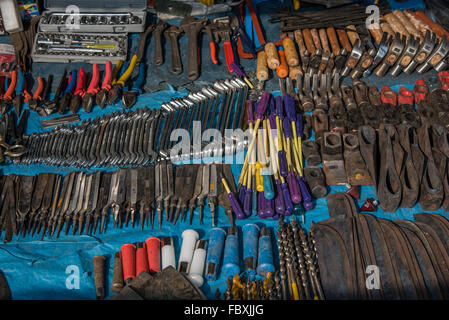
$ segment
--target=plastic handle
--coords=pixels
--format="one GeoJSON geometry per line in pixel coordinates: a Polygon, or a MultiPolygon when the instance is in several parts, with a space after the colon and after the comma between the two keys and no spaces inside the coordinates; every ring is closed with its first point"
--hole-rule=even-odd
{"type": "Polygon", "coordinates": [[[251,100],[247,100],[247,119],[248,117],[247,124],[254,123],[254,118],[253,105],[253,101],[251,100]]]}
{"type": "Polygon", "coordinates": [[[246,189],[244,194],[243,203],[244,207],[243,210],[247,217],[251,216],[251,212],[252,196],[252,190],[250,189],[246,189]]]}
{"type": "Polygon", "coordinates": [[[94,63],[93,66],[93,73],[87,92],[88,93],[94,94],[98,92],[99,90],[98,83],[99,85],[100,76],[99,67],[97,63],[94,63]]]}
{"type": "Polygon", "coordinates": [[[241,207],[234,194],[232,192],[227,194],[227,196],[235,213],[237,218],[239,219],[243,219],[247,216],[243,213],[243,211],[241,207]]]}
{"type": "Polygon", "coordinates": [[[206,273],[205,278],[209,281],[215,281],[217,277],[220,267],[220,263],[223,252],[226,233],[222,228],[214,228],[209,231],[209,238],[207,251],[206,266],[206,273]]]}
{"type": "Polygon", "coordinates": [[[295,121],[296,129],[296,133],[302,140],[304,136],[303,131],[303,119],[302,115],[298,113],[296,116],[296,123],[295,121]]]}
{"type": "MultiPolygon", "coordinates": [[[[272,130],[276,130],[277,129],[276,122],[276,116],[274,114],[270,114],[268,117],[270,124],[270,126],[272,130]]],[[[275,133],[275,131],[272,132],[275,133]]]]}
{"type": "Polygon", "coordinates": [[[133,56],[129,65],[125,72],[123,73],[117,82],[117,83],[122,85],[123,86],[124,86],[126,81],[128,80],[132,73],[137,62],[138,57],[136,56],[138,55],[133,55],[133,56]]]}
{"type": "Polygon", "coordinates": [[[209,42],[211,58],[212,62],[216,65],[219,63],[216,57],[216,47],[214,42],[212,41],[209,42]]]}
{"type": "Polygon", "coordinates": [[[242,203],[244,203],[245,194],[247,189],[246,187],[242,185],[239,189],[239,201],[242,203]]]}
{"type": "Polygon", "coordinates": [[[269,199],[266,199],[264,196],[265,202],[265,216],[268,217],[273,217],[275,213],[274,206],[274,201],[269,199]]]}
{"type": "Polygon", "coordinates": [[[258,249],[258,244],[259,234],[260,228],[255,224],[250,223],[242,226],[243,236],[243,250],[244,266],[245,272],[249,275],[256,275],[256,268],[258,249]]]}
{"type": "Polygon", "coordinates": [[[398,91],[398,104],[401,105],[413,105],[414,103],[414,97],[412,91],[407,88],[403,86],[401,86],[398,91]]]}
{"type": "Polygon", "coordinates": [[[142,88],[145,82],[146,76],[146,66],[144,63],[140,63],[139,68],[139,73],[137,78],[133,86],[132,91],[137,91],[140,95],[142,92],[141,88],[142,88]]]}
{"type": "Polygon", "coordinates": [[[105,71],[105,75],[102,84],[101,89],[106,90],[110,90],[111,86],[112,78],[112,63],[109,61],[106,62],[105,71]]]}
{"type": "Polygon", "coordinates": [[[275,115],[276,113],[276,107],[275,98],[272,96],[271,96],[269,104],[270,110],[270,115],[275,115]]]}
{"type": "Polygon", "coordinates": [[[225,43],[224,41],[224,46],[225,58],[229,73],[230,72],[234,72],[234,70],[231,65],[232,62],[234,62],[234,56],[232,48],[231,43],[230,41],[226,41],[225,43]]]}
{"type": "Polygon", "coordinates": [[[246,74],[242,69],[239,65],[238,66],[236,62],[231,62],[231,66],[235,73],[236,73],[240,76],[245,78],[246,77],[248,76],[246,74]]]}
{"type": "Polygon", "coordinates": [[[262,171],[263,184],[264,194],[265,198],[270,200],[274,199],[275,195],[273,188],[273,186],[271,176],[263,172],[262,171]]]}
{"type": "Polygon", "coordinates": [[[291,125],[288,119],[286,118],[284,118],[284,134],[286,138],[292,138],[292,132],[291,125]]]}
{"type": "Polygon", "coordinates": [[[41,100],[42,99],[41,95],[43,91],[44,87],[44,83],[43,78],[39,76],[38,79],[38,87],[35,92],[33,96],[33,98],[37,100],[41,100]]]}
{"type": "Polygon", "coordinates": [[[278,152],[279,170],[282,177],[287,177],[288,173],[287,165],[286,156],[284,151],[278,151],[278,152]]]}
{"type": "Polygon", "coordinates": [[[263,192],[263,180],[261,175],[261,171],[260,167],[256,169],[256,190],[260,192],[263,192]]]}
{"type": "Polygon", "coordinates": [[[312,197],[310,193],[305,179],[303,178],[305,177],[297,177],[297,178],[301,192],[303,199],[303,206],[305,210],[312,210],[314,206],[312,201],[312,197]]]}
{"type": "Polygon", "coordinates": [[[145,244],[147,252],[147,256],[149,269],[149,272],[152,273],[160,272],[161,270],[161,242],[159,238],[155,237],[151,237],[145,240],[145,244]]]}
{"type": "Polygon", "coordinates": [[[139,243],[137,244],[136,255],[136,275],[138,275],[142,272],[149,272],[149,268],[148,264],[147,253],[145,246],[145,243],[139,243]]]}
{"type": "Polygon", "coordinates": [[[270,94],[267,92],[263,92],[261,97],[257,106],[256,117],[258,120],[262,120],[268,104],[270,98],[270,94]]]}
{"type": "Polygon", "coordinates": [[[290,196],[289,189],[287,183],[284,183],[281,185],[283,197],[286,210],[287,211],[283,214],[286,216],[290,216],[294,209],[294,207],[290,196]]]}
{"type": "Polygon", "coordinates": [[[279,118],[283,119],[283,100],[281,96],[277,96],[275,99],[276,105],[276,114],[279,118]]]}
{"type": "Polygon", "coordinates": [[[265,218],[265,200],[262,192],[258,192],[257,195],[257,216],[259,216],[261,218],[265,218]]]}
{"type": "Polygon", "coordinates": [[[85,91],[86,75],[86,74],[83,68],[81,68],[78,74],[78,79],[74,94],[76,95],[80,95],[85,91]]]}
{"type": "Polygon", "coordinates": [[[240,274],[239,259],[239,245],[237,233],[235,234],[229,235],[226,237],[225,244],[223,261],[222,272],[225,275],[226,279],[232,277],[236,274],[240,274]]]}
{"type": "Polygon", "coordinates": [[[252,190],[252,204],[251,208],[252,216],[257,216],[258,214],[258,198],[256,190],[252,190]]]}
{"type": "Polygon", "coordinates": [[[275,200],[275,209],[278,214],[284,214],[285,209],[284,200],[282,194],[281,180],[276,180],[276,188],[277,194],[275,200]]]}
{"type": "Polygon", "coordinates": [[[285,111],[287,115],[287,116],[290,120],[291,121],[295,121],[296,119],[295,101],[294,98],[286,94],[283,97],[285,111]]]}
{"type": "Polygon", "coordinates": [[[270,234],[267,228],[262,228],[261,232],[261,236],[259,237],[258,248],[258,259],[257,274],[262,276],[266,276],[269,272],[273,273],[275,270],[273,255],[272,243],[270,234]]]}
{"type": "Polygon", "coordinates": [[[65,93],[72,93],[75,88],[77,79],[77,70],[72,70],[70,76],[70,80],[68,85],[65,91],[65,93]]]}
{"type": "Polygon", "coordinates": [[[122,245],[121,250],[122,264],[123,268],[123,272],[125,283],[129,283],[131,280],[135,278],[136,274],[136,246],[132,244],[129,243],[127,244],[122,245]]]}
{"type": "Polygon", "coordinates": [[[300,188],[298,182],[294,173],[293,172],[289,172],[288,177],[288,181],[290,192],[292,202],[296,204],[300,203],[302,199],[301,194],[300,188]]]}
{"type": "Polygon", "coordinates": [[[22,71],[19,68],[18,73],[18,80],[15,91],[16,95],[20,94],[24,89],[25,85],[25,79],[22,71]]]}

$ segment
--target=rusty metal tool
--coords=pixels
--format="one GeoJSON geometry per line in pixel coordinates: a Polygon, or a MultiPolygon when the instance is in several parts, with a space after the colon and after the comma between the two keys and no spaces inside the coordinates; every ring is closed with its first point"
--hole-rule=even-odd
{"type": "Polygon", "coordinates": [[[201,30],[207,23],[207,18],[203,18],[197,19],[192,16],[190,16],[183,19],[180,25],[180,29],[187,35],[188,39],[188,45],[187,68],[187,76],[188,80],[192,81],[196,80],[199,76],[199,66],[198,43],[198,35],[201,30]]]}
{"type": "Polygon", "coordinates": [[[95,95],[99,92],[100,88],[99,87],[100,76],[99,67],[97,63],[94,63],[92,67],[93,69],[93,73],[89,85],[82,98],[82,106],[84,110],[88,113],[90,113],[94,104],[95,99],[95,95]]]}
{"type": "Polygon", "coordinates": [[[183,34],[182,30],[176,26],[172,25],[167,29],[165,30],[164,35],[169,43],[170,47],[170,55],[171,67],[170,69],[171,73],[177,75],[182,73],[183,69],[181,57],[180,53],[178,40],[183,34]]]}
{"type": "Polygon", "coordinates": [[[75,115],[78,111],[82,101],[82,97],[85,93],[86,87],[87,76],[83,68],[81,68],[78,73],[78,77],[77,84],[75,88],[75,90],[70,100],[69,106],[69,110],[75,115]]]}
{"type": "MultiPolygon", "coordinates": [[[[97,93],[95,97],[96,104],[101,108],[104,108],[106,104],[108,93],[111,88],[112,76],[112,65],[110,61],[107,61],[105,67],[105,72],[101,88],[97,93]]],[[[119,62],[116,63],[119,64],[119,62]]]]}

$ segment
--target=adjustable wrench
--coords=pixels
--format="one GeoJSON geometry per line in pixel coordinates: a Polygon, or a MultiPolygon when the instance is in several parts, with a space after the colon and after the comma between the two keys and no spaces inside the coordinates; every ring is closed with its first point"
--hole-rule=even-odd
{"type": "Polygon", "coordinates": [[[153,36],[155,44],[154,55],[154,64],[155,66],[159,66],[163,64],[163,60],[162,39],[162,35],[164,32],[169,26],[170,25],[166,23],[161,20],[159,20],[155,27],[153,31],[153,36]]]}
{"type": "Polygon", "coordinates": [[[199,76],[199,69],[198,42],[198,35],[201,29],[205,26],[207,22],[207,18],[196,19],[192,16],[184,18],[180,25],[180,29],[187,34],[188,40],[188,45],[187,78],[191,81],[196,80],[199,76]]]}
{"type": "Polygon", "coordinates": [[[169,42],[170,48],[171,69],[171,73],[177,75],[182,73],[183,69],[181,57],[179,49],[178,39],[184,33],[177,26],[171,25],[166,31],[165,29],[164,35],[168,42],[169,42]]]}

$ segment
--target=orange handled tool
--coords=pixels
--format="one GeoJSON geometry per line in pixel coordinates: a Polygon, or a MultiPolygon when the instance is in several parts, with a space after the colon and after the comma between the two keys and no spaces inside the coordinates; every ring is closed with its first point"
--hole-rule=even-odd
{"type": "Polygon", "coordinates": [[[284,50],[279,50],[278,53],[280,60],[280,64],[278,68],[276,68],[276,74],[277,74],[279,78],[285,78],[288,76],[289,72],[287,64],[284,50]]]}

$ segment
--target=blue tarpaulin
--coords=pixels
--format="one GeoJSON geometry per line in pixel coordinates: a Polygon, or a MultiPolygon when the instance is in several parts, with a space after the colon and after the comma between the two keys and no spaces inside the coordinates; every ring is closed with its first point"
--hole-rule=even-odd
{"type": "MultiPolygon", "coordinates": [[[[156,226],[154,230],[146,228],[142,231],[137,227],[133,228],[113,229],[110,220],[105,234],[87,236],[65,236],[62,231],[60,239],[46,237],[40,242],[40,235],[15,238],[9,243],[0,245],[0,269],[5,275],[11,289],[13,299],[95,299],[92,257],[96,255],[105,255],[107,259],[107,289],[112,281],[112,264],[114,252],[119,251],[122,244],[141,242],[152,236],[173,236],[175,249],[178,258],[182,240],[181,232],[190,227],[199,232],[201,239],[207,239],[207,232],[211,225],[210,212],[206,202],[203,225],[198,225],[198,209],[196,209],[192,227],[186,222],[179,222],[175,225],[164,223],[160,230],[156,226]],[[79,285],[73,278],[79,271],[79,285]]],[[[140,95],[135,108],[149,107],[158,109],[162,103],[176,97],[186,96],[187,91],[182,89],[186,83],[184,75],[174,78],[168,76],[169,61],[165,62],[161,70],[152,66],[152,53],[148,60],[151,65],[147,79],[146,91],[158,90],[161,82],[176,83],[177,91],[172,87],[167,85],[161,86],[167,90],[140,95]]],[[[35,175],[41,172],[50,172],[62,174],[81,169],[52,167],[40,165],[18,166],[3,163],[0,167],[3,174],[35,175]]],[[[203,56],[203,74],[198,83],[200,85],[221,78],[228,78],[225,63],[218,67],[212,65],[207,56],[203,56]]],[[[241,226],[249,222],[270,227],[272,232],[274,256],[278,255],[275,235],[277,221],[253,216],[245,220],[237,220],[236,224],[240,227],[240,256],[242,256],[241,226]]],[[[325,199],[317,199],[313,210],[306,212],[304,228],[308,229],[312,221],[316,222],[329,218],[325,199]]],[[[397,78],[386,77],[381,79],[374,77],[366,79],[367,84],[373,84],[379,86],[401,83],[410,87],[419,76],[415,74],[411,76],[403,75],[397,78]]],[[[413,219],[413,214],[423,212],[419,204],[412,209],[400,209],[394,213],[383,213],[379,207],[375,215],[387,219],[413,219]]],[[[217,288],[223,293],[226,287],[225,279],[221,275],[217,281],[205,283],[201,289],[209,299],[214,299],[217,288]]],[[[119,103],[102,110],[96,105],[88,115],[82,109],[79,113],[82,120],[91,119],[106,113],[112,113],[123,107],[119,103]]],[[[273,25],[267,22],[268,17],[262,13],[262,21],[269,40],[276,41],[279,37],[279,24],[273,25]]],[[[35,112],[31,112],[26,133],[40,132],[40,118],[35,112]]],[[[46,76],[49,72],[49,64],[40,64],[34,65],[33,78],[37,79],[37,75],[46,76]]],[[[223,209],[219,206],[217,226],[226,228],[230,225],[223,209]]],[[[376,198],[374,187],[361,187],[361,199],[376,198]]],[[[56,84],[66,65],[52,65],[51,70],[55,75],[56,84]]],[[[330,193],[347,191],[345,186],[333,186],[329,188],[330,193]]],[[[277,80],[267,82],[267,90],[277,90],[277,80]]],[[[181,48],[184,62],[187,42],[185,36],[181,41],[181,48]]],[[[234,176],[237,180],[242,165],[232,165],[234,176]]],[[[254,62],[241,62],[249,71],[254,67],[254,62]]],[[[97,170],[112,171],[116,167],[85,170],[91,172],[97,170]]],[[[449,218],[448,213],[438,209],[437,213],[449,218]]],[[[84,64],[74,64],[69,68],[78,68],[84,64]]],[[[203,52],[208,49],[207,44],[203,42],[203,52]]],[[[152,41],[147,52],[153,52],[152,41]]],[[[132,49],[137,43],[134,35],[132,49]]],[[[107,290],[107,295],[111,296],[111,291],[107,290]]],[[[358,206],[362,205],[363,201],[359,201],[358,206]]],[[[276,2],[270,0],[270,5],[276,2]]],[[[398,86],[393,87],[396,91],[398,86]]]]}

